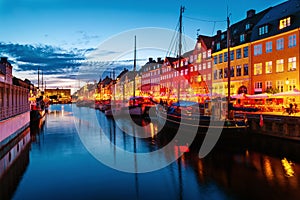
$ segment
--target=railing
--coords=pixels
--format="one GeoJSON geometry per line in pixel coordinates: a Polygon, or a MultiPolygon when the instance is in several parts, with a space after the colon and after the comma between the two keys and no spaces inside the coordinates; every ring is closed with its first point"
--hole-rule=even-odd
{"type": "Polygon", "coordinates": [[[21,114],[30,110],[30,108],[29,104],[24,104],[26,105],[21,105],[13,107],[0,107],[0,121],[17,115],[21,114]]]}

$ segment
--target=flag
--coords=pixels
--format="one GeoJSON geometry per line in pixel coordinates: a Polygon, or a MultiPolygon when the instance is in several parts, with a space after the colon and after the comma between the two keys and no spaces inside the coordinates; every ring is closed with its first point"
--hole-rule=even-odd
{"type": "Polygon", "coordinates": [[[263,117],[261,113],[260,118],[260,122],[259,123],[260,127],[262,127],[264,123],[263,121],[263,117]]]}

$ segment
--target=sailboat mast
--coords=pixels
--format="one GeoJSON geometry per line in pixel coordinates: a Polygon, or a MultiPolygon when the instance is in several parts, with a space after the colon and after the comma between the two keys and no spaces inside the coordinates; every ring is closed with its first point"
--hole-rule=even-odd
{"type": "MultiPolygon", "coordinates": [[[[178,67],[180,70],[181,66],[181,60],[182,44],[182,15],[184,11],[185,8],[182,5],[180,8],[180,12],[179,27],[179,48],[178,57],[179,67],[178,67]]],[[[178,85],[177,91],[178,93],[177,95],[178,99],[178,103],[180,99],[180,84],[181,80],[179,80],[178,85]]]]}
{"type": "Polygon", "coordinates": [[[228,87],[227,103],[228,107],[228,114],[227,118],[230,119],[230,95],[231,83],[230,85],[231,79],[230,81],[231,77],[230,60],[231,60],[230,53],[230,28],[229,30],[230,23],[229,16],[227,16],[227,52],[228,56],[227,54],[228,59],[227,64],[227,71],[228,87]]]}
{"type": "Polygon", "coordinates": [[[40,82],[39,77],[40,67],[38,65],[38,91],[40,88],[39,89],[40,82]]]}
{"type": "Polygon", "coordinates": [[[135,84],[136,70],[136,35],[134,38],[134,59],[133,74],[133,105],[135,105],[135,94],[136,96],[135,91],[135,86],[136,82],[135,84]]]}
{"type": "Polygon", "coordinates": [[[44,87],[43,76],[43,70],[42,72],[42,91],[44,91],[44,87]]]}

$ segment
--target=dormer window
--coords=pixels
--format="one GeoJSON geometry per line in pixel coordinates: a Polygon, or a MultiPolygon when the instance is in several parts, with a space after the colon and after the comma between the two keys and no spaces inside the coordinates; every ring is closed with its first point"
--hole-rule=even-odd
{"type": "Polygon", "coordinates": [[[217,43],[216,45],[216,49],[219,50],[220,50],[220,43],[217,43]]]}
{"type": "Polygon", "coordinates": [[[288,18],[281,19],[279,23],[279,29],[282,29],[287,27],[291,25],[291,17],[286,17],[288,18]]]}
{"type": "Polygon", "coordinates": [[[221,40],[223,40],[225,38],[225,34],[222,34],[221,36],[221,40]]]}
{"type": "Polygon", "coordinates": [[[241,34],[240,37],[240,42],[244,42],[245,40],[245,34],[241,34]]]}
{"type": "Polygon", "coordinates": [[[263,35],[269,32],[269,28],[268,25],[264,25],[260,27],[259,30],[259,35],[263,35]]]}
{"type": "Polygon", "coordinates": [[[250,28],[250,24],[248,22],[245,26],[245,30],[249,30],[250,28]]]}

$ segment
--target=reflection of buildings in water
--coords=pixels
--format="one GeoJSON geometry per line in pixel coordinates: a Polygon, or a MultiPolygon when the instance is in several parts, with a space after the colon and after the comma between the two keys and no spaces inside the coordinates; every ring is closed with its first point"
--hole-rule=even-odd
{"type": "Polygon", "coordinates": [[[244,154],[234,154],[223,152],[218,152],[214,151],[208,156],[203,159],[195,158],[190,160],[195,168],[196,175],[200,183],[204,184],[210,182],[212,179],[226,191],[232,194],[233,196],[244,199],[255,199],[259,198],[274,199],[299,199],[300,175],[300,165],[293,163],[286,158],[282,159],[272,157],[255,152],[249,152],[247,149],[244,154]]]}
{"type": "Polygon", "coordinates": [[[31,141],[30,134],[30,130],[26,129],[21,135],[14,140],[1,150],[0,155],[0,199],[11,199],[13,194],[18,186],[19,182],[27,167],[29,163],[29,159],[30,141],[31,141]]]}

